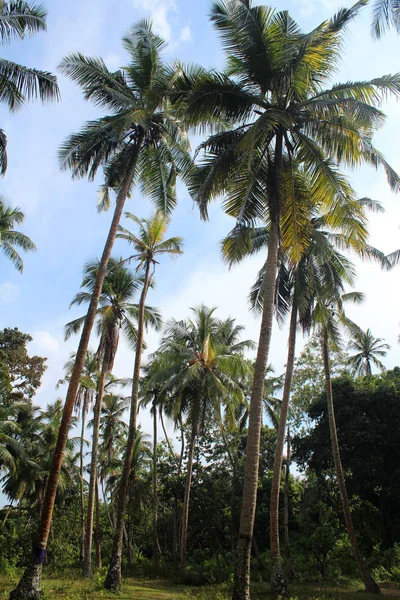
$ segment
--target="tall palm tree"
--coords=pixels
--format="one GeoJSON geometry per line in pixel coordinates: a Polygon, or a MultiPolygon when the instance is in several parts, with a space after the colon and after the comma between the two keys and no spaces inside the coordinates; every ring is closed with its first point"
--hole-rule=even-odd
{"type": "MultiPolygon", "coordinates": [[[[265,6],[252,6],[251,1],[226,0],[214,3],[211,17],[227,51],[227,69],[222,73],[208,72],[199,67],[184,70],[178,84],[186,121],[191,126],[215,125],[217,120],[224,121],[224,130],[212,135],[200,146],[204,156],[193,178],[191,190],[198,203],[203,217],[208,218],[207,205],[210,200],[224,193],[224,210],[244,224],[251,224],[256,218],[269,219],[270,229],[265,278],[265,292],[252,394],[245,467],[241,521],[233,593],[233,600],[248,600],[251,548],[257,493],[263,386],[271,339],[282,208],[283,201],[290,199],[290,179],[282,177],[284,163],[299,162],[310,175],[320,202],[327,209],[332,208],[332,199],[345,206],[351,192],[349,185],[337,170],[337,163],[384,165],[392,189],[399,189],[399,178],[372,144],[373,134],[382,122],[383,114],[377,107],[389,90],[398,97],[400,90],[399,75],[381,77],[368,82],[349,82],[328,87],[342,50],[341,43],[346,26],[366,3],[362,0],[349,9],[342,9],[330,21],[325,21],[308,34],[303,34],[287,12],[277,12],[265,6]]],[[[282,570],[277,564],[274,587],[279,590],[282,570]]],[[[296,246],[299,253],[306,242],[306,236],[301,236],[296,246]]]]}
{"type": "Polygon", "coordinates": [[[377,358],[386,356],[387,350],[391,348],[382,338],[374,338],[370,329],[366,331],[357,328],[353,330],[348,346],[348,349],[356,352],[348,358],[348,363],[355,376],[370,376],[372,373],[371,363],[380,370],[385,370],[383,363],[377,358]]]}
{"type": "Polygon", "coordinates": [[[128,259],[137,261],[137,270],[143,272],[143,285],[138,308],[138,333],[136,343],[132,387],[128,439],[124,459],[124,467],[119,489],[119,494],[112,555],[108,572],[105,582],[105,589],[119,589],[121,584],[121,565],[124,521],[125,509],[135,441],[136,437],[136,423],[139,398],[139,382],[144,340],[145,310],[145,304],[148,291],[152,283],[157,262],[156,257],[165,254],[172,256],[182,254],[182,237],[165,238],[169,220],[164,212],[158,209],[150,219],[139,219],[129,212],[125,215],[140,228],[137,235],[120,226],[118,237],[125,240],[135,248],[135,254],[128,259]]]}
{"type": "MultiPolygon", "coordinates": [[[[0,100],[8,106],[9,110],[14,111],[21,107],[26,101],[38,97],[43,101],[59,99],[59,91],[55,76],[49,73],[20,65],[12,61],[0,58],[0,100]]],[[[43,7],[20,0],[12,0],[0,2],[0,39],[3,44],[7,43],[16,38],[23,39],[28,35],[32,35],[40,31],[46,30],[46,19],[47,13],[43,7]]],[[[7,139],[4,131],[0,128],[0,174],[4,174],[7,168],[7,139]]]]}
{"type": "Polygon", "coordinates": [[[169,101],[174,77],[174,70],[163,63],[161,54],[164,47],[162,39],[154,34],[149,23],[140,21],[123,40],[129,59],[127,67],[110,73],[102,59],[85,57],[79,53],[70,55],[62,61],[61,71],[81,86],[85,98],[111,114],[88,123],[80,133],[71,136],[60,149],[61,167],[71,169],[74,177],[88,176],[91,181],[102,166],[105,176],[101,205],[106,208],[109,203],[109,188],[117,192],[115,209],[99,265],[96,282],[81,335],[76,358],[66,396],[64,412],[42,515],[34,556],[10,598],[14,600],[27,597],[39,598],[42,572],[58,480],[76,396],[104,279],[126,200],[136,183],[140,182],[145,193],[150,196],[160,210],[170,213],[176,202],[175,192],[176,176],[186,177],[191,165],[188,140],[182,123],[175,117],[169,101]]]}
{"type": "MultiPolygon", "coordinates": [[[[96,389],[97,385],[95,380],[99,370],[98,359],[94,352],[88,350],[86,354],[83,372],[81,378],[81,382],[76,396],[75,409],[77,413],[81,418],[80,455],[80,481],[81,503],[81,537],[80,560],[81,564],[83,563],[85,546],[85,492],[84,469],[84,454],[85,438],[86,418],[90,408],[95,402],[96,389]]],[[[57,387],[69,381],[76,355],[72,353],[70,358],[64,366],[66,373],[66,377],[58,382],[57,387]]]]}
{"type": "Polygon", "coordinates": [[[0,198],[0,249],[22,274],[23,268],[23,260],[15,248],[15,246],[22,248],[25,251],[35,251],[36,247],[29,237],[22,233],[14,229],[16,224],[22,223],[25,219],[24,213],[17,207],[13,208],[0,198]]]}
{"type": "MultiPolygon", "coordinates": [[[[288,206],[284,201],[282,209],[282,242],[280,254],[280,263],[276,284],[275,308],[278,320],[283,320],[290,311],[290,318],[287,360],[282,402],[277,425],[278,432],[274,464],[270,503],[270,538],[272,566],[272,590],[286,593],[287,587],[281,564],[279,536],[279,502],[283,453],[295,356],[296,336],[298,321],[304,330],[309,330],[315,287],[330,278],[333,271],[337,277],[344,277],[347,270],[351,270],[350,263],[337,249],[344,248],[353,250],[363,258],[374,258],[387,268],[389,264],[384,254],[366,243],[366,224],[365,209],[382,210],[380,204],[365,198],[348,202],[345,212],[341,206],[336,206],[328,215],[318,213],[318,201],[314,201],[314,191],[306,173],[299,171],[293,175],[293,198],[288,206]],[[308,241],[299,259],[295,247],[296,230],[307,234],[308,241]],[[338,211],[335,225],[327,227],[333,216],[333,211],[338,211]],[[299,213],[303,224],[299,228],[299,213]],[[287,245],[287,239],[291,240],[291,245],[287,245]]],[[[231,264],[259,251],[267,246],[269,233],[266,227],[246,227],[238,224],[225,239],[222,246],[224,258],[231,264]]],[[[262,310],[265,292],[265,264],[250,294],[250,302],[253,309],[262,310]]]]}
{"type": "Polygon", "coordinates": [[[400,4],[399,0],[375,0],[373,5],[372,26],[372,33],[374,37],[378,39],[382,37],[388,29],[393,27],[397,33],[400,33],[400,4]]]}
{"type": "Polygon", "coordinates": [[[344,326],[352,332],[355,328],[353,323],[347,319],[344,310],[344,303],[348,301],[359,302],[363,300],[363,295],[356,292],[343,294],[343,281],[337,280],[330,283],[329,287],[320,289],[316,297],[316,301],[313,313],[313,322],[320,336],[325,378],[328,414],[333,460],[340,494],[346,527],[354,558],[356,562],[361,578],[367,590],[380,594],[380,590],[368,570],[360,552],[354,528],[341,458],[336,426],[330,368],[329,343],[338,345],[340,341],[340,328],[344,326]]]}
{"type": "Polygon", "coordinates": [[[222,404],[227,412],[231,412],[234,405],[244,400],[243,390],[238,381],[246,376],[249,366],[242,354],[245,350],[255,347],[250,340],[240,341],[240,336],[244,327],[235,325],[235,319],[219,320],[214,315],[215,309],[203,305],[193,310],[193,319],[178,321],[173,320],[169,322],[158,352],[163,356],[164,368],[153,377],[154,382],[165,382],[160,393],[168,393],[168,400],[172,405],[168,410],[172,415],[186,417],[186,423],[189,431],[187,467],[181,528],[180,567],[183,575],[186,568],[187,537],[193,457],[197,435],[204,429],[206,419],[212,418],[219,423],[222,404]]]}
{"type": "MultiPolygon", "coordinates": [[[[97,311],[97,332],[99,336],[99,346],[97,352],[97,359],[101,366],[100,377],[96,391],[96,400],[94,409],[92,445],[89,492],[86,525],[84,560],[83,567],[83,575],[87,577],[91,576],[91,553],[95,496],[97,481],[98,447],[101,413],[106,375],[112,371],[118,347],[120,330],[122,330],[130,343],[134,345],[138,335],[138,331],[135,326],[135,320],[140,321],[138,316],[142,310],[142,318],[147,324],[151,322],[156,328],[160,326],[160,316],[156,311],[145,306],[134,304],[133,300],[142,284],[141,279],[134,276],[132,272],[123,265],[122,259],[110,258],[108,264],[108,272],[104,280],[97,311]]],[[[86,264],[81,288],[88,291],[79,292],[74,298],[70,305],[79,305],[90,302],[96,282],[99,265],[99,260],[86,264]]],[[[87,316],[83,316],[67,324],[65,330],[67,340],[72,333],[78,333],[87,316]]]]}

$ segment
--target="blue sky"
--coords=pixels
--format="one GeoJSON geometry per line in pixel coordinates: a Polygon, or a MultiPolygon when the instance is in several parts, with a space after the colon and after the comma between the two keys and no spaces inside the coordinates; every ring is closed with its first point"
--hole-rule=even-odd
{"type": "MultiPolygon", "coordinates": [[[[79,129],[84,121],[99,116],[99,111],[83,101],[78,87],[59,74],[62,102],[50,105],[29,104],[16,114],[9,114],[4,107],[0,108],[1,123],[9,138],[9,167],[5,178],[0,182],[2,195],[25,212],[26,220],[23,229],[36,243],[38,251],[25,257],[25,273],[21,276],[0,255],[0,327],[17,327],[35,337],[30,351],[48,357],[48,369],[36,401],[43,406],[61,394],[54,389],[64,363],[77,344],[77,338],[63,343],[64,323],[81,314],[80,309],[68,310],[69,303],[79,287],[83,262],[100,254],[112,213],[98,214],[96,209],[97,189],[100,182],[72,181],[68,173],[60,173],[57,160],[57,148],[67,135],[79,129]]],[[[126,59],[120,40],[130,26],[143,17],[152,18],[155,30],[170,44],[165,58],[201,63],[206,66],[222,67],[223,56],[218,39],[207,18],[210,5],[209,0],[82,0],[78,2],[48,0],[48,32],[1,49],[4,56],[25,64],[55,72],[62,57],[73,51],[102,56],[112,70],[123,65],[126,59]]],[[[180,185],[178,206],[171,223],[170,234],[184,236],[186,253],[173,262],[164,261],[158,266],[157,287],[150,292],[149,303],[160,308],[165,318],[187,316],[190,307],[202,303],[219,307],[219,315],[236,317],[246,328],[246,336],[258,340],[258,320],[248,311],[247,294],[264,257],[255,258],[229,271],[219,258],[219,241],[233,225],[216,204],[212,209],[210,222],[202,223],[185,189],[180,185]]],[[[400,317],[398,306],[400,270],[382,274],[376,265],[360,265],[357,288],[367,295],[366,303],[349,313],[361,327],[371,327],[374,335],[385,338],[392,348],[386,360],[388,368],[399,363],[400,347],[396,341],[400,330],[400,317]]],[[[391,33],[380,42],[372,42],[369,32],[370,8],[350,28],[336,81],[366,79],[400,70],[399,54],[400,38],[391,33]]],[[[371,216],[371,242],[387,253],[400,247],[400,199],[390,193],[383,174],[369,169],[349,174],[358,194],[380,200],[386,207],[386,214],[371,216]]],[[[288,9],[305,30],[310,29],[344,4],[335,0],[293,0],[278,4],[277,9],[288,9]]],[[[391,101],[383,107],[388,116],[387,124],[377,137],[377,144],[395,169],[400,170],[400,115],[398,103],[391,101]]],[[[286,329],[275,326],[270,359],[278,373],[284,367],[286,348],[286,329]]],[[[127,376],[132,372],[133,352],[122,341],[116,363],[116,374],[127,376]]],[[[151,203],[136,192],[125,208],[141,216],[150,215],[151,203]]],[[[125,254],[129,251],[119,241],[114,254],[125,254]]],[[[157,334],[149,335],[149,349],[156,348],[157,334]]],[[[144,427],[149,428],[148,416],[143,414],[144,427]]]]}

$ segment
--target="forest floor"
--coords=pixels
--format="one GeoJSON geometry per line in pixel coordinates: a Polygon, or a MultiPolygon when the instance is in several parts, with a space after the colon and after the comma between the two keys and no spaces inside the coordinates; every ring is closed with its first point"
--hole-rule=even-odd
{"type": "MultiPolygon", "coordinates": [[[[104,600],[108,599],[121,600],[230,600],[229,586],[217,586],[191,587],[179,586],[163,581],[139,581],[125,578],[122,590],[116,594],[106,592],[99,581],[89,581],[78,578],[48,578],[43,581],[44,600],[104,600]]],[[[376,596],[362,592],[361,588],[353,588],[323,586],[300,586],[292,585],[291,590],[290,600],[376,600],[376,596]]],[[[17,582],[17,578],[0,575],[0,600],[7,599],[10,591],[17,582]]],[[[252,593],[252,600],[267,600],[272,598],[266,590],[265,584],[255,584],[252,593]]],[[[383,584],[382,589],[384,596],[390,598],[400,598],[400,586],[396,584],[383,584]]]]}

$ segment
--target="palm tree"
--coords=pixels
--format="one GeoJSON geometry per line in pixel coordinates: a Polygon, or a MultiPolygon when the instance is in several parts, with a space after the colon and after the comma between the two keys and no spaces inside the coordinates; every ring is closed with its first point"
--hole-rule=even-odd
{"type": "Polygon", "coordinates": [[[375,0],[373,5],[372,26],[372,33],[374,37],[378,39],[382,37],[387,30],[393,27],[397,33],[400,33],[400,4],[399,0],[375,0]]]}
{"type": "Polygon", "coordinates": [[[78,53],[66,57],[61,64],[61,71],[82,87],[85,98],[112,114],[88,123],[80,133],[71,136],[61,147],[60,156],[62,168],[71,169],[74,177],[88,176],[91,181],[102,166],[105,176],[101,205],[106,208],[109,203],[109,188],[117,192],[115,209],[97,273],[97,278],[82,331],[75,362],[66,396],[64,413],[55,450],[52,470],[45,500],[35,554],[11,596],[13,600],[25,598],[39,598],[42,572],[58,480],[76,396],[104,279],[126,199],[139,180],[144,191],[155,202],[158,208],[166,213],[171,212],[176,202],[175,192],[176,176],[186,177],[191,167],[189,144],[183,125],[175,116],[169,101],[175,71],[163,64],[161,54],[165,44],[160,37],[153,34],[149,22],[139,22],[122,41],[129,57],[127,68],[110,72],[101,58],[86,58],[78,53]]]}
{"type": "Polygon", "coordinates": [[[152,378],[155,383],[164,382],[161,393],[167,393],[171,406],[166,409],[170,414],[174,414],[176,419],[181,415],[186,417],[186,423],[189,430],[187,467],[181,528],[180,567],[183,575],[185,573],[189,508],[192,474],[193,455],[197,436],[204,429],[206,420],[212,418],[219,423],[222,404],[229,413],[237,403],[244,401],[244,392],[238,381],[245,376],[249,367],[242,354],[245,350],[255,347],[251,341],[238,341],[244,327],[235,325],[235,319],[219,320],[213,315],[216,309],[203,306],[192,310],[194,314],[193,319],[178,321],[172,320],[168,324],[158,352],[163,356],[164,367],[152,378]]]}
{"type": "MultiPolygon", "coordinates": [[[[96,400],[94,411],[89,493],[86,526],[83,575],[87,577],[91,576],[91,552],[95,496],[97,480],[98,447],[101,413],[106,375],[112,371],[119,341],[119,333],[121,328],[130,343],[134,346],[138,333],[134,323],[137,319],[141,309],[146,323],[150,322],[157,328],[160,324],[160,317],[157,311],[144,306],[138,306],[132,302],[142,283],[141,279],[134,276],[123,264],[122,259],[110,258],[108,264],[109,270],[104,280],[97,311],[97,332],[100,339],[97,354],[98,361],[101,366],[100,377],[96,391],[96,400]]],[[[86,263],[81,288],[88,290],[77,293],[70,306],[90,302],[94,288],[96,284],[99,261],[86,263]]],[[[86,315],[67,324],[65,330],[67,340],[72,333],[77,333],[85,321],[86,315]]]]}
{"type": "MultiPolygon", "coordinates": [[[[0,100],[8,106],[9,110],[14,111],[21,107],[27,100],[38,97],[43,101],[50,100],[58,100],[60,96],[55,76],[50,73],[26,67],[0,57],[0,85],[1,91],[0,100]]],[[[1,1],[0,8],[0,39],[3,44],[8,43],[15,38],[23,39],[28,35],[32,35],[40,31],[46,30],[46,19],[47,13],[42,6],[36,6],[22,0],[1,1]]],[[[0,129],[0,174],[4,174],[7,168],[7,139],[4,131],[0,129]]]]}
{"type": "MultiPolygon", "coordinates": [[[[81,378],[81,382],[76,396],[75,409],[77,413],[81,418],[80,455],[80,481],[81,503],[81,523],[82,529],[81,538],[80,561],[83,565],[85,546],[85,500],[84,461],[85,431],[86,425],[86,419],[89,409],[95,403],[96,389],[97,385],[95,380],[99,373],[98,359],[93,351],[88,350],[86,354],[83,372],[81,378]]],[[[75,360],[76,354],[72,353],[70,358],[64,366],[66,373],[66,377],[58,382],[57,387],[69,381],[75,360]]]]}
{"type": "Polygon", "coordinates": [[[182,238],[175,237],[164,240],[169,221],[165,213],[158,209],[150,219],[139,219],[129,212],[125,215],[137,225],[140,231],[137,235],[120,226],[118,237],[126,240],[135,247],[135,254],[128,259],[138,261],[137,270],[144,272],[143,286],[140,298],[138,320],[138,333],[136,343],[132,387],[128,438],[124,460],[124,467],[119,489],[119,494],[112,556],[105,584],[106,589],[119,589],[121,585],[121,564],[125,508],[135,440],[136,436],[136,422],[139,399],[139,383],[144,337],[145,317],[144,313],[147,294],[152,283],[157,262],[156,257],[165,254],[172,256],[182,254],[182,238]]]}
{"type": "MultiPolygon", "coordinates": [[[[295,356],[296,336],[298,321],[305,332],[309,329],[315,289],[314,288],[329,278],[334,270],[336,277],[345,276],[347,270],[351,270],[350,264],[346,258],[338,252],[337,247],[351,249],[356,252],[363,258],[374,258],[387,268],[388,262],[384,254],[366,243],[366,220],[364,209],[383,210],[379,204],[366,198],[349,202],[344,212],[342,206],[337,206],[328,214],[318,214],[318,201],[314,202],[314,191],[306,173],[299,171],[293,174],[293,205],[288,206],[284,203],[282,213],[282,241],[280,263],[276,284],[275,308],[278,319],[282,321],[290,310],[290,319],[287,360],[283,396],[277,426],[277,438],[270,503],[270,539],[272,563],[272,591],[286,592],[287,588],[281,564],[279,537],[279,502],[284,442],[285,437],[295,356]],[[294,242],[286,247],[287,239],[292,240],[296,237],[290,230],[308,235],[307,244],[298,260],[294,242]],[[336,225],[327,227],[334,217],[336,225]],[[303,221],[301,229],[299,226],[299,220],[303,221]],[[340,213],[335,217],[334,211],[340,213]]],[[[222,246],[224,258],[231,264],[259,251],[268,245],[269,232],[266,227],[245,227],[238,224],[224,240],[222,246]]],[[[265,264],[250,294],[250,302],[253,309],[262,310],[265,292],[265,264]]]]}
{"type": "Polygon", "coordinates": [[[385,370],[384,366],[378,357],[386,357],[387,351],[391,347],[380,338],[374,338],[370,329],[364,331],[358,328],[353,330],[351,338],[348,345],[349,350],[355,351],[355,354],[349,357],[348,363],[352,370],[353,375],[358,376],[369,376],[372,374],[371,363],[380,370],[385,370]]]}
{"type": "MultiPolygon", "coordinates": [[[[284,201],[291,202],[290,181],[282,176],[284,164],[300,163],[312,179],[320,204],[329,210],[333,199],[344,206],[351,195],[350,186],[337,170],[337,163],[384,165],[392,189],[399,189],[400,180],[372,144],[372,137],[384,117],[377,107],[388,91],[398,95],[400,91],[399,75],[378,78],[368,82],[354,82],[326,87],[334,72],[342,49],[341,41],[347,24],[356,16],[364,2],[359,2],[349,9],[343,9],[329,21],[325,21],[308,34],[303,34],[287,12],[277,12],[265,6],[252,6],[251,0],[214,2],[211,16],[227,51],[227,67],[224,73],[208,72],[201,68],[183,69],[178,85],[186,122],[193,127],[212,125],[221,120],[225,126],[221,132],[212,135],[201,146],[203,159],[193,177],[191,190],[199,205],[203,219],[208,217],[207,204],[212,199],[224,193],[224,210],[244,224],[250,224],[257,218],[268,219],[270,229],[265,278],[265,293],[252,394],[245,467],[242,510],[233,595],[233,600],[248,600],[251,548],[257,493],[263,386],[269,351],[273,317],[282,207],[284,201]]],[[[279,591],[282,571],[278,564],[273,576],[276,580],[275,590],[279,591]]],[[[301,255],[302,245],[306,245],[306,237],[301,235],[295,247],[301,255]]]]}
{"type": "Polygon", "coordinates": [[[15,225],[22,223],[25,219],[24,213],[18,208],[12,208],[11,205],[6,204],[4,200],[0,198],[0,249],[21,273],[23,272],[23,260],[15,248],[15,246],[22,248],[25,251],[36,251],[36,247],[29,237],[14,229],[15,225]]]}
{"type": "Polygon", "coordinates": [[[341,498],[346,527],[354,558],[366,590],[381,594],[380,589],[370,574],[360,553],[352,519],[350,507],[341,458],[336,426],[330,369],[329,342],[338,345],[340,341],[340,327],[347,327],[352,333],[355,328],[353,323],[347,319],[344,310],[344,303],[348,301],[359,302],[363,300],[363,295],[356,292],[343,294],[343,281],[337,280],[332,282],[328,288],[320,289],[317,295],[313,315],[313,322],[320,336],[325,378],[328,414],[333,460],[341,498]]]}

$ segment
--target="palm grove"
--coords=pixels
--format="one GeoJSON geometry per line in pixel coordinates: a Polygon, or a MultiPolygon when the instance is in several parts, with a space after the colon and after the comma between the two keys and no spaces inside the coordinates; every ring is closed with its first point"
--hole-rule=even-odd
{"type": "MultiPolygon", "coordinates": [[[[272,593],[285,596],[292,577],[357,573],[367,591],[380,593],[375,579],[397,567],[400,530],[396,470],[400,383],[399,369],[378,376],[371,369],[381,370],[388,345],[369,330],[364,332],[346,316],[346,304],[362,301],[363,293],[354,290],[356,273],[350,254],[391,269],[399,260],[398,250],[387,256],[368,242],[368,215],[384,208],[371,198],[359,198],[346,176],[346,168],[367,165],[385,170],[389,187],[399,192],[400,179],[373,140],[386,119],[380,105],[387,96],[400,97],[400,75],[383,75],[370,81],[333,83],[346,28],[368,2],[361,0],[305,34],[289,14],[243,0],[228,0],[211,5],[211,20],[221,40],[226,57],[224,71],[164,61],[164,43],[145,20],[133,26],[123,39],[126,67],[111,73],[103,60],[74,53],[62,59],[59,70],[80,86],[85,98],[103,112],[63,142],[59,151],[60,166],[77,178],[103,176],[98,208],[114,210],[101,257],[85,263],[81,288],[70,303],[82,307],[82,316],[65,325],[66,338],[80,333],[78,346],[59,378],[67,394],[41,412],[31,402],[45,368],[45,358],[29,356],[26,346],[31,337],[12,328],[0,333],[0,455],[3,489],[10,502],[4,510],[1,544],[7,549],[2,567],[25,567],[11,598],[40,598],[43,565],[72,567],[80,563],[84,577],[107,564],[104,586],[112,591],[121,588],[122,570],[135,574],[148,567],[154,574],[173,567],[183,581],[226,581],[233,575],[232,599],[249,599],[251,574],[270,580],[272,593]],[[217,308],[199,304],[186,319],[178,317],[163,324],[161,310],[149,304],[156,279],[162,277],[162,255],[178,258],[184,250],[184,239],[168,236],[168,226],[177,202],[177,181],[188,188],[203,219],[208,219],[208,203],[221,200],[224,212],[235,220],[221,244],[222,257],[230,266],[258,252],[266,258],[249,296],[251,308],[260,314],[259,343],[245,339],[243,328],[234,318],[220,319],[217,308]],[[269,366],[273,318],[290,323],[285,374],[277,378],[269,366]],[[112,374],[121,334],[133,349],[132,373],[121,379],[112,374]],[[124,209],[136,186],[154,203],[154,213],[144,220],[124,209]],[[381,457],[360,458],[362,442],[377,434],[376,422],[385,434],[381,457]],[[149,406],[153,421],[152,441],[137,423],[138,410],[149,406]],[[161,333],[160,345],[143,359],[149,327],[161,333]],[[300,330],[312,339],[296,361],[296,337],[300,330]],[[305,474],[300,480],[289,473],[292,455],[305,474]],[[204,138],[193,156],[188,137],[192,132],[204,138]],[[112,255],[116,238],[126,241],[124,257],[112,255]],[[168,436],[165,419],[178,431],[179,447],[168,436]],[[365,409],[359,423],[354,406],[363,402],[365,409]],[[371,488],[361,473],[371,468],[371,488]],[[92,332],[98,347],[89,349],[92,332]],[[378,513],[382,526],[371,526],[378,513]],[[340,551],[349,557],[341,564],[340,551]],[[279,540],[284,539],[284,560],[279,540]]],[[[57,100],[60,96],[54,75],[0,60],[3,99],[12,111],[28,99],[57,100]]],[[[1,4],[0,33],[5,42],[45,28],[46,11],[19,1],[1,4]]],[[[16,249],[35,250],[34,242],[14,228],[25,218],[21,211],[0,200],[0,244],[4,254],[22,271],[23,261],[16,249]]],[[[398,28],[398,6],[394,3],[374,4],[372,29],[378,38],[390,24],[398,28]]],[[[7,170],[5,132],[1,132],[1,172],[7,170]]]]}

